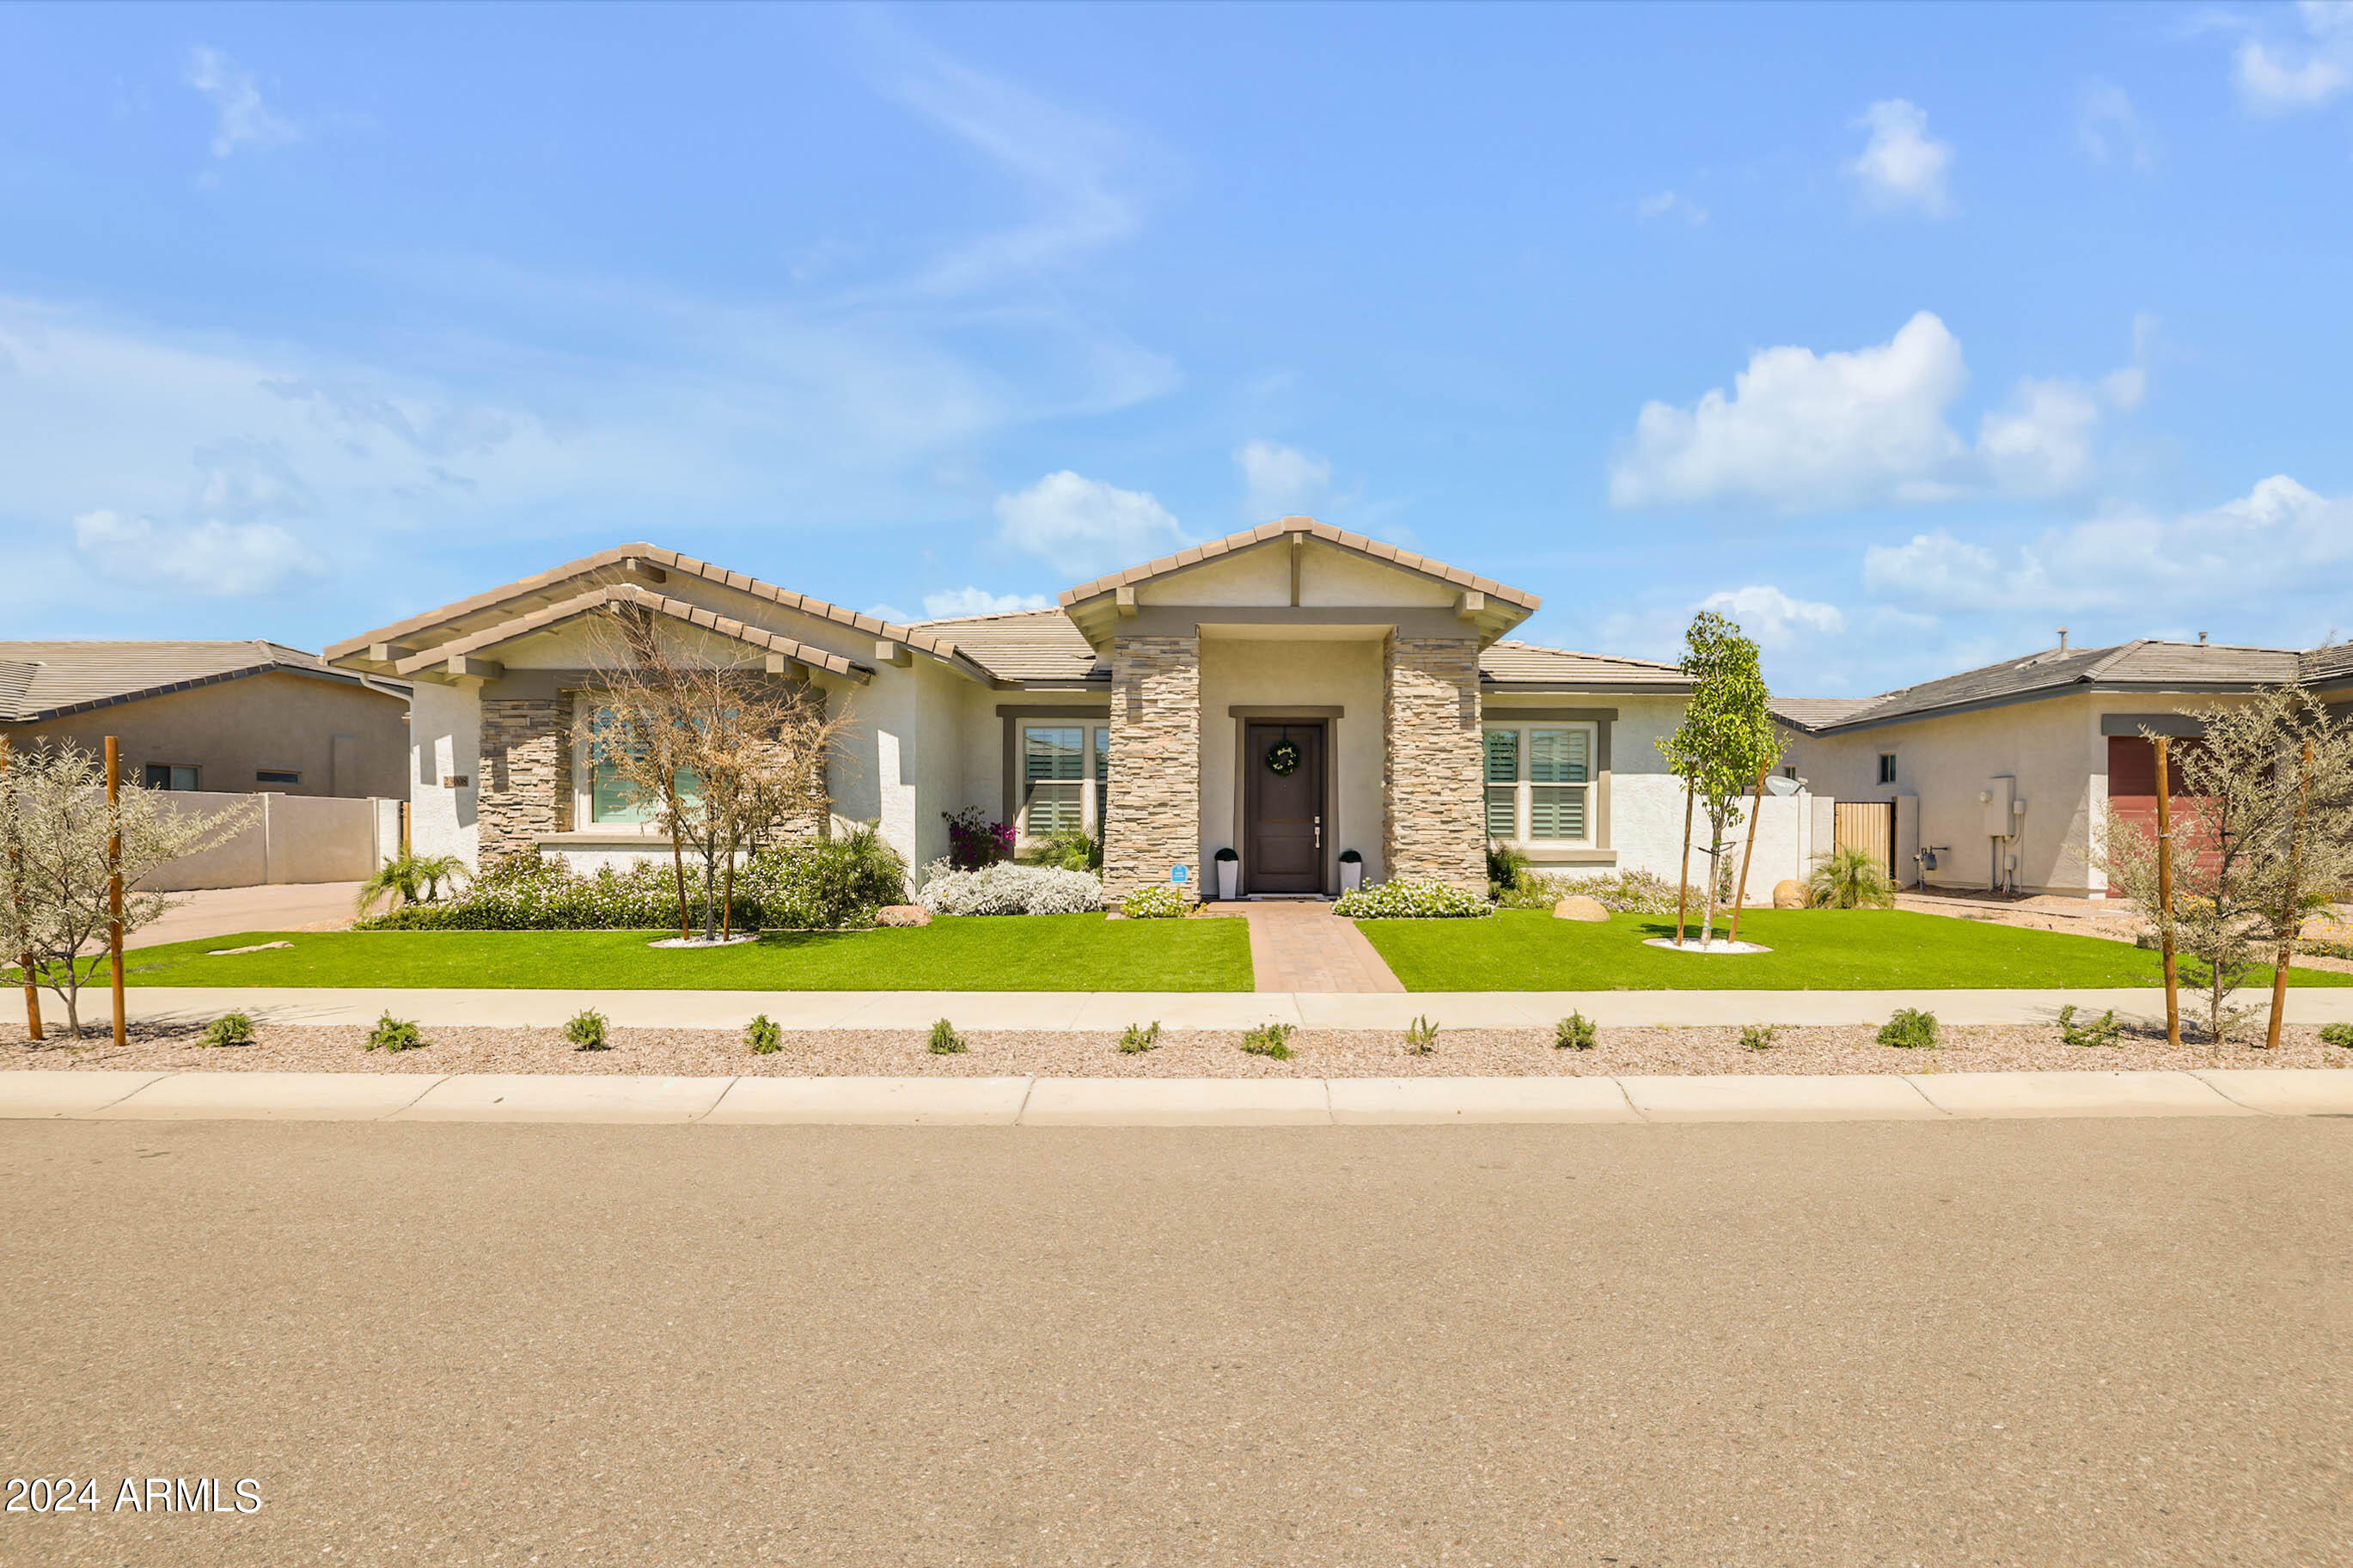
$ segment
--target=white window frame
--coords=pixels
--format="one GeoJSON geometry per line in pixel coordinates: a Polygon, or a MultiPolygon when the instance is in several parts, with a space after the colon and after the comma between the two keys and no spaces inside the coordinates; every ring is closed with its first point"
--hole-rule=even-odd
{"type": "Polygon", "coordinates": [[[1479,802],[1483,834],[1487,824],[1488,790],[1503,786],[1486,779],[1486,736],[1494,731],[1516,732],[1514,823],[1514,837],[1501,841],[1508,847],[1533,855],[1551,850],[1592,848],[1597,845],[1599,797],[1599,724],[1590,721],[1530,721],[1505,722],[1491,721],[1482,723],[1482,778],[1479,802]],[[1530,733],[1537,731],[1582,731],[1586,738],[1586,778],[1581,785],[1535,784],[1529,777],[1531,751],[1530,733]],[[1534,788],[1581,788],[1584,792],[1583,835],[1576,838],[1549,837],[1539,839],[1531,837],[1533,792],[1534,788]]]}
{"type": "MultiPolygon", "coordinates": [[[[656,818],[638,822],[599,822],[595,819],[594,765],[590,752],[591,739],[586,724],[571,738],[572,757],[573,832],[615,837],[626,836],[669,841],[656,818]]],[[[607,706],[584,695],[577,700],[592,709],[607,706]]]]}
{"type": "Polygon", "coordinates": [[[1107,719],[1033,717],[1014,721],[1012,769],[1015,795],[1013,809],[1016,849],[1018,853],[1043,841],[1029,830],[1030,784],[1026,775],[1028,736],[1032,730],[1076,730],[1082,732],[1080,792],[1082,828],[1088,834],[1101,837],[1104,791],[1109,787],[1107,777],[1099,784],[1095,764],[1098,754],[1108,757],[1110,722],[1107,719]]]}

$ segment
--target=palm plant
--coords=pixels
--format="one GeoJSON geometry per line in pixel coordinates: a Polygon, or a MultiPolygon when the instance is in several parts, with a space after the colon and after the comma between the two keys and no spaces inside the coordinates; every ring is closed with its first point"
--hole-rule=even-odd
{"type": "Polygon", "coordinates": [[[1809,879],[1809,902],[1812,907],[1844,909],[1893,907],[1896,893],[1891,879],[1875,856],[1862,847],[1840,847],[1817,861],[1809,879]]]}
{"type": "Polygon", "coordinates": [[[447,855],[419,855],[405,849],[376,870],[361,885],[355,906],[363,915],[379,900],[391,895],[394,908],[406,904],[438,900],[444,882],[455,887],[470,876],[466,867],[457,857],[447,855]]]}

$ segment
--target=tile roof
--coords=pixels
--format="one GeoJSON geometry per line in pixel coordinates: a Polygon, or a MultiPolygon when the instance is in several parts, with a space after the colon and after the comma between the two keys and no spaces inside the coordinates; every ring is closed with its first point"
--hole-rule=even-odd
{"type": "Polygon", "coordinates": [[[877,639],[900,642],[973,674],[983,674],[976,662],[959,654],[954,643],[923,631],[862,614],[645,542],[620,544],[331,645],[324,656],[334,662],[367,660],[371,645],[408,645],[402,656],[405,660],[427,650],[437,632],[442,644],[516,618],[509,607],[520,599],[545,603],[575,595],[559,592],[560,585],[603,572],[625,572],[637,562],[664,573],[675,570],[794,611],[849,627],[877,639]]]}
{"type": "Polygon", "coordinates": [[[1213,541],[1075,586],[1060,595],[1060,605],[1067,610],[1081,601],[1294,533],[1304,534],[1403,569],[1443,581],[1467,591],[1480,593],[1531,613],[1541,605],[1540,597],[1388,543],[1345,531],[1311,518],[1293,516],[1213,541]]]}
{"type": "Polygon", "coordinates": [[[1663,691],[1687,690],[1690,681],[1679,666],[1624,658],[1548,648],[1504,638],[1488,647],[1479,657],[1483,681],[1501,689],[1521,684],[1556,687],[1589,686],[1612,689],[1628,686],[1654,687],[1663,691]]]}
{"type": "Polygon", "coordinates": [[[1060,610],[1050,608],[930,620],[915,624],[917,628],[945,638],[999,679],[1008,681],[1109,679],[1109,664],[1060,610]]]}
{"type": "Polygon", "coordinates": [[[2308,684],[2330,683],[2353,678],[2353,642],[2346,642],[2307,651],[2299,657],[2300,679],[2308,684]]]}
{"type": "MultiPolygon", "coordinates": [[[[224,641],[0,641],[0,722],[29,722],[130,701],[174,690],[280,670],[356,684],[352,673],[330,667],[318,656],[261,639],[224,641]]],[[[406,695],[406,683],[385,680],[382,684],[406,695]]]]}
{"type": "Polygon", "coordinates": [[[1773,703],[1776,713],[1809,731],[1860,728],[1944,711],[1965,710],[2052,695],[2069,689],[2146,689],[2153,692],[2248,689],[2298,678],[2300,656],[2294,650],[2139,639],[2129,643],[2094,648],[2054,647],[1869,698],[1851,700],[1781,699],[1773,703]]]}
{"type": "Polygon", "coordinates": [[[539,631],[615,604],[632,605],[758,648],[821,668],[832,674],[863,679],[871,678],[873,667],[712,612],[704,606],[664,595],[633,584],[608,584],[399,660],[394,667],[403,676],[423,672],[433,666],[539,631]]]}

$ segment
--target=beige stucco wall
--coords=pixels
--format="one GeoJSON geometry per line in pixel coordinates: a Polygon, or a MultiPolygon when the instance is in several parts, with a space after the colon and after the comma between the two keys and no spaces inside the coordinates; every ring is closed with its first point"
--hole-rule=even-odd
{"type": "Polygon", "coordinates": [[[201,789],[207,793],[239,793],[265,789],[295,795],[357,797],[402,795],[407,747],[406,701],[397,695],[342,681],[286,673],[266,673],[123,703],[62,719],[8,729],[11,744],[67,743],[97,754],[108,734],[117,735],[127,776],[140,782],[149,763],[199,767],[201,789]],[[295,771],[302,776],[300,784],[260,784],[255,775],[261,769],[295,771]]]}
{"type": "MultiPolygon", "coordinates": [[[[2107,800],[2107,738],[2101,732],[2104,715],[2177,712],[2243,700],[2193,693],[2075,693],[1824,737],[1798,737],[1790,756],[1817,795],[1864,801],[1918,795],[1918,845],[1949,849],[1928,885],[1980,889],[1989,885],[1994,850],[1978,795],[1995,776],[2014,776],[2017,797],[2027,803],[2016,837],[2002,852],[2017,856],[2016,883],[2030,891],[2103,895],[2105,878],[2089,860],[2092,834],[2105,816],[2107,800]],[[1895,784],[1877,784],[1877,758],[1889,751],[1897,756],[1895,784]]],[[[1899,867],[1899,878],[1909,879],[1913,867],[1899,867]]]]}
{"type": "Polygon", "coordinates": [[[1201,822],[1198,863],[1209,866],[1218,848],[1248,852],[1239,837],[1237,776],[1238,722],[1228,711],[1233,706],[1343,707],[1345,713],[1329,722],[1331,784],[1335,820],[1326,824],[1326,876],[1338,851],[1354,847],[1363,855],[1367,882],[1382,879],[1382,782],[1383,751],[1381,642],[1377,638],[1312,640],[1209,637],[1202,644],[1201,822]]]}

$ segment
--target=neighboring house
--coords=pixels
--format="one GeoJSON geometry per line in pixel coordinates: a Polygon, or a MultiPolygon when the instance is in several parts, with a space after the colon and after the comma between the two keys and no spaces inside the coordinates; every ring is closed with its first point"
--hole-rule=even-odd
{"type": "Polygon", "coordinates": [[[231,641],[0,641],[0,731],[13,745],[63,742],[97,754],[108,735],[118,736],[125,777],[157,788],[219,793],[396,798],[406,796],[408,683],[333,668],[316,656],[259,639],[231,641]]]}
{"type": "MultiPolygon", "coordinates": [[[[1366,881],[1417,876],[1482,889],[1490,835],[1552,868],[1677,870],[1683,805],[1654,743],[1678,723],[1689,684],[1675,666],[1535,647],[1505,637],[1538,606],[1535,595],[1306,518],[1289,518],[1071,589],[1051,610],[896,626],[648,544],[625,544],[330,647],[330,662],[416,682],[410,793],[415,845],[478,862],[536,847],[583,864],[635,859],[653,848],[643,814],[589,756],[578,721],[607,647],[595,618],[607,605],[635,605],[661,616],[708,657],[805,684],[853,721],[828,784],[838,816],[871,821],[917,869],[947,851],[944,814],[975,808],[1031,842],[1063,827],[1102,831],[1108,893],[1178,880],[1198,889],[1219,848],[1238,851],[1244,891],[1318,895],[1338,888],[1342,851],[1360,854],[1366,881]]],[[[1810,817],[1793,798],[1770,800],[1751,887],[1768,888],[1806,863],[1810,817]]]]}
{"type": "Polygon", "coordinates": [[[2199,732],[2189,711],[2298,679],[2334,705],[2353,700],[2353,643],[2311,651],[2143,640],[2098,648],[2059,647],[1878,696],[1853,700],[1781,699],[1774,706],[1794,738],[1786,761],[1814,794],[1841,803],[1892,802],[1890,858],[1901,882],[2105,897],[2105,877],[2088,856],[2093,833],[2112,805],[2127,819],[2154,818],[2155,757],[2143,731],[2186,737],[2199,732]]]}

